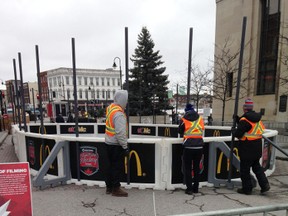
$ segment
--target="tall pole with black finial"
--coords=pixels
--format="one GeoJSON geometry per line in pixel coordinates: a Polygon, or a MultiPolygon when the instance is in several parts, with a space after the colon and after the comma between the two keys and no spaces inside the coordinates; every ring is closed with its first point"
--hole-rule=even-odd
{"type": "Polygon", "coordinates": [[[17,76],[16,61],[17,60],[13,59],[14,76],[15,84],[14,89],[15,87],[15,92],[14,92],[16,99],[17,113],[17,117],[19,126],[19,130],[21,130],[22,129],[21,124],[20,110],[19,99],[19,94],[18,83],[17,76]]]}
{"type": "MultiPolygon", "coordinates": [[[[38,80],[38,87],[39,101],[40,119],[40,130],[39,130],[41,134],[44,134],[43,114],[42,107],[42,92],[41,83],[40,70],[39,53],[38,45],[35,45],[36,61],[37,76],[38,80]]],[[[44,140],[42,137],[41,141],[41,145],[42,155],[41,155],[44,160],[45,156],[45,151],[44,140]]]]}
{"type": "MultiPolygon", "coordinates": [[[[78,112],[78,105],[77,90],[77,86],[76,79],[77,81],[76,68],[76,63],[75,44],[75,40],[73,37],[71,41],[72,43],[72,60],[73,78],[74,96],[74,105],[75,123],[75,133],[76,137],[79,137],[78,118],[79,113],[78,112]]],[[[76,152],[77,170],[77,178],[79,182],[80,180],[80,156],[79,143],[80,142],[76,141],[76,152]]]]}
{"type": "Polygon", "coordinates": [[[21,98],[22,104],[21,102],[22,108],[22,115],[23,119],[24,127],[25,132],[27,132],[26,117],[25,102],[24,93],[23,80],[22,65],[21,54],[19,51],[18,56],[19,70],[20,76],[21,88],[20,95],[21,93],[21,98]]]}
{"type": "Polygon", "coordinates": [[[193,28],[190,28],[189,35],[189,46],[188,63],[188,70],[187,87],[187,103],[186,101],[187,105],[190,101],[190,89],[191,77],[191,73],[192,57],[192,48],[193,32],[193,28]]]}
{"type": "MultiPolygon", "coordinates": [[[[126,85],[126,89],[129,96],[129,58],[128,41],[128,27],[125,27],[125,64],[126,66],[125,71],[126,81],[125,79],[126,85]]],[[[130,182],[130,156],[128,156],[127,159],[127,183],[129,186],[130,182]]],[[[129,104],[128,102],[126,108],[127,126],[128,129],[127,133],[128,139],[129,137],[129,104]]],[[[129,148],[129,144],[127,143],[128,144],[128,148],[129,148]]]]}
{"type": "Polygon", "coordinates": [[[39,54],[39,50],[38,45],[35,46],[36,58],[37,75],[38,85],[39,102],[40,119],[41,130],[40,128],[41,135],[42,134],[44,134],[44,130],[43,117],[42,100],[42,88],[41,84],[40,69],[39,54]]]}
{"type": "MultiPolygon", "coordinates": [[[[243,17],[242,25],[242,29],[241,44],[240,48],[239,65],[238,70],[237,83],[235,99],[234,112],[233,118],[233,122],[232,131],[234,131],[236,127],[236,118],[238,111],[238,106],[240,90],[240,86],[242,69],[243,57],[245,40],[246,26],[247,21],[247,17],[243,17]]],[[[234,153],[233,153],[235,138],[234,134],[232,132],[232,139],[230,147],[230,154],[229,167],[230,167],[228,175],[228,188],[232,188],[234,187],[231,181],[232,177],[232,171],[233,159],[234,153]]]]}

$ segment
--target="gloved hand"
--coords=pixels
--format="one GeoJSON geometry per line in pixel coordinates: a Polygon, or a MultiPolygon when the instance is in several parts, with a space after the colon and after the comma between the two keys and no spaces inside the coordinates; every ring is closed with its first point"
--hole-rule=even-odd
{"type": "Polygon", "coordinates": [[[130,150],[128,149],[130,148],[126,148],[125,150],[124,148],[124,155],[125,157],[129,157],[130,150]]]}
{"type": "Polygon", "coordinates": [[[233,121],[235,118],[235,122],[238,124],[240,120],[240,117],[237,115],[233,114],[232,119],[233,117],[233,121]]]}
{"type": "Polygon", "coordinates": [[[231,130],[231,135],[235,135],[235,133],[237,129],[232,127],[231,130]]]}

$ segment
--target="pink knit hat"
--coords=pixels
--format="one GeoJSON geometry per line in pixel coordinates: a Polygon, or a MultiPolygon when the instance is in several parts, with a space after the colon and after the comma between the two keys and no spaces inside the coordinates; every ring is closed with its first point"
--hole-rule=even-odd
{"type": "Polygon", "coordinates": [[[247,98],[246,100],[245,98],[245,102],[243,106],[244,109],[251,110],[253,109],[253,102],[251,98],[247,98]]]}

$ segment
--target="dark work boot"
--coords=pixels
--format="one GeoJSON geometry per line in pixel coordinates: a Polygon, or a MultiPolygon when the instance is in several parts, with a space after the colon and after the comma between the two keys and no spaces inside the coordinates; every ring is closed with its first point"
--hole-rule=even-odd
{"type": "Polygon", "coordinates": [[[106,187],[106,194],[111,194],[112,192],[112,188],[110,187],[106,187]]]}
{"type": "Polygon", "coordinates": [[[121,197],[128,197],[128,193],[121,189],[120,187],[115,187],[117,188],[113,188],[112,192],[112,196],[121,197]]]}
{"type": "Polygon", "coordinates": [[[270,190],[270,186],[268,182],[264,187],[262,187],[260,192],[263,194],[264,193],[270,190]]]}
{"type": "Polygon", "coordinates": [[[199,189],[195,187],[193,187],[193,193],[198,193],[199,191],[199,189]]]}
{"type": "Polygon", "coordinates": [[[243,190],[243,188],[239,188],[238,190],[237,188],[237,193],[248,195],[251,195],[252,194],[252,190],[243,190]]]}
{"type": "Polygon", "coordinates": [[[199,184],[194,183],[193,186],[193,193],[198,193],[199,191],[199,184]]]}

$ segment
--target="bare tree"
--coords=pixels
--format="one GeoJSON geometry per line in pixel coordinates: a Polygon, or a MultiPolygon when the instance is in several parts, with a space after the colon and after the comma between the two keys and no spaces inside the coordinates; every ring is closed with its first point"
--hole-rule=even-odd
{"type": "MultiPolygon", "coordinates": [[[[212,71],[210,68],[206,70],[201,69],[198,64],[197,66],[192,66],[191,70],[190,89],[190,99],[192,98],[197,108],[197,112],[198,112],[200,99],[201,100],[204,96],[204,92],[209,91],[212,81],[212,71]]],[[[187,83],[187,73],[180,82],[182,86],[188,86],[187,83]]]]}
{"type": "Polygon", "coordinates": [[[196,103],[197,111],[198,113],[199,103],[200,100],[203,96],[204,91],[209,90],[209,86],[211,85],[212,79],[212,75],[211,77],[212,71],[209,69],[205,70],[201,70],[199,66],[198,65],[192,69],[191,72],[191,83],[190,87],[191,93],[195,95],[196,99],[196,103]]]}
{"type": "MultiPolygon", "coordinates": [[[[212,83],[211,88],[213,88],[213,98],[222,102],[222,116],[221,121],[224,126],[224,118],[226,102],[231,100],[235,100],[235,94],[233,94],[233,89],[236,89],[237,85],[237,76],[239,60],[240,50],[238,49],[232,49],[233,40],[231,42],[230,38],[226,38],[222,46],[215,46],[214,64],[214,75],[212,83]]],[[[251,80],[255,77],[248,71],[251,70],[251,64],[249,69],[248,66],[248,60],[243,62],[241,84],[240,89],[240,93],[239,98],[242,98],[248,94],[247,92],[248,86],[248,80],[251,80]]]]}

